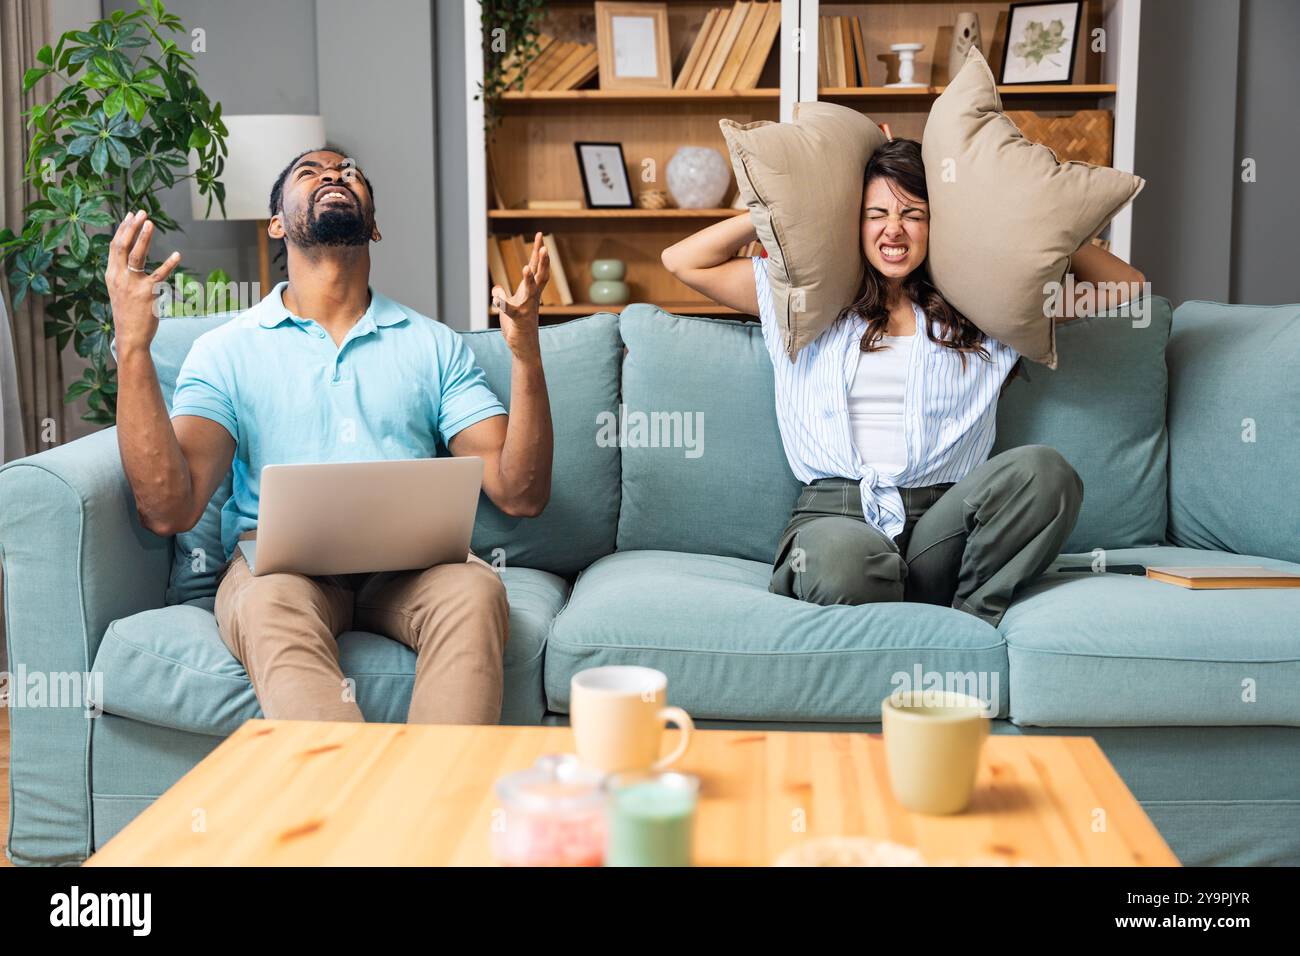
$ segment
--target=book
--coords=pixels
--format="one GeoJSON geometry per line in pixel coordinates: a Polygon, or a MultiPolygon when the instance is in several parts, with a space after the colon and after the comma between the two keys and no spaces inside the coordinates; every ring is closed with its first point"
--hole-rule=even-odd
{"type": "Polygon", "coordinates": [[[531,91],[538,91],[547,89],[550,78],[576,49],[578,45],[569,41],[559,41],[549,46],[544,61],[541,57],[534,64],[525,82],[525,89],[531,91]]]}
{"type": "Polygon", "coordinates": [[[595,76],[598,71],[599,59],[596,46],[588,44],[583,55],[566,74],[557,78],[552,88],[558,90],[570,90],[578,88],[595,76]]]}
{"type": "Polygon", "coordinates": [[[818,38],[818,88],[832,86],[828,54],[829,45],[828,38],[828,33],[823,24],[819,23],[818,38]]]}
{"type": "Polygon", "coordinates": [[[557,242],[553,234],[544,234],[543,239],[549,254],[551,275],[550,283],[556,290],[561,305],[573,305],[574,301],[559,251],[557,242]]]}
{"type": "Polygon", "coordinates": [[[732,89],[747,54],[752,46],[765,15],[765,4],[750,2],[747,6],[742,25],[715,85],[715,89],[732,89]]]}
{"type": "Polygon", "coordinates": [[[538,78],[547,67],[547,65],[559,51],[560,42],[546,36],[547,43],[544,47],[539,36],[539,52],[528,65],[523,85],[524,91],[532,91],[536,89],[538,78]]]}
{"type": "Polygon", "coordinates": [[[1208,566],[1204,567],[1147,567],[1147,577],[1156,580],[1192,589],[1243,589],[1300,587],[1300,574],[1259,566],[1208,566]]]}
{"type": "Polygon", "coordinates": [[[859,85],[863,87],[870,86],[869,72],[864,38],[859,17],[854,16],[849,18],[859,78],[859,85]]]}
{"type": "Polygon", "coordinates": [[[720,10],[718,15],[714,20],[712,28],[704,39],[704,44],[699,58],[688,82],[686,89],[698,89],[713,53],[731,15],[731,10],[720,10]]]}
{"type": "Polygon", "coordinates": [[[719,15],[724,14],[720,8],[713,8],[708,11],[674,83],[674,89],[688,89],[688,84],[700,61],[703,49],[719,15]]]}
{"type": "Polygon", "coordinates": [[[700,82],[699,89],[706,90],[715,89],[717,79],[742,27],[752,3],[745,0],[737,0],[727,21],[726,26],[715,47],[700,82]]]}
{"type": "Polygon", "coordinates": [[[773,0],[765,5],[764,16],[758,33],[746,56],[736,79],[734,88],[744,90],[756,88],[779,31],[781,23],[781,7],[780,0],[773,0]]]}
{"type": "Polygon", "coordinates": [[[509,293],[514,290],[509,283],[509,277],[501,253],[501,249],[497,237],[489,235],[488,244],[489,267],[492,286],[500,286],[509,293]]]}
{"type": "Polygon", "coordinates": [[[851,18],[847,16],[840,16],[838,20],[842,44],[846,86],[853,87],[863,85],[858,82],[852,33],[851,18]]]}
{"type": "Polygon", "coordinates": [[[500,252],[508,280],[505,286],[508,294],[513,294],[522,280],[522,267],[525,260],[521,260],[519,254],[519,246],[515,241],[517,237],[505,236],[499,238],[500,252]]]}
{"type": "Polygon", "coordinates": [[[848,85],[845,73],[845,66],[843,56],[843,48],[842,25],[839,17],[828,17],[823,20],[823,25],[829,25],[829,38],[828,61],[832,85],[842,88],[848,85]]]}
{"type": "Polygon", "coordinates": [[[531,199],[525,201],[520,208],[534,210],[575,210],[585,208],[583,200],[575,199],[531,199]]]}
{"type": "Polygon", "coordinates": [[[571,43],[569,49],[560,56],[553,67],[540,82],[539,89],[552,90],[556,89],[558,81],[569,74],[578,63],[585,58],[588,52],[588,45],[579,43],[571,43]]]}

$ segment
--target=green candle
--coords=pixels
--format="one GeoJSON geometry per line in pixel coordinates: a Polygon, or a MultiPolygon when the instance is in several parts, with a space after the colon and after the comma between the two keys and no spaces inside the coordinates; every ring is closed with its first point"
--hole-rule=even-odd
{"type": "Polygon", "coordinates": [[[682,774],[661,774],[646,777],[614,787],[609,806],[608,847],[606,857],[606,866],[691,866],[692,832],[698,782],[682,774]]]}

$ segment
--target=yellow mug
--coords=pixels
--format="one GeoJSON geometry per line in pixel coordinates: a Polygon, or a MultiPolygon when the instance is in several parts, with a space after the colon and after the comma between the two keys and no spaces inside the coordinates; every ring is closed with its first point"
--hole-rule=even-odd
{"type": "Polygon", "coordinates": [[[920,813],[937,815],[959,813],[968,806],[973,792],[982,746],[990,728],[987,704],[976,697],[948,691],[923,690],[896,693],[882,701],[882,720],[886,759],[892,790],[897,800],[906,808],[920,813]]]}

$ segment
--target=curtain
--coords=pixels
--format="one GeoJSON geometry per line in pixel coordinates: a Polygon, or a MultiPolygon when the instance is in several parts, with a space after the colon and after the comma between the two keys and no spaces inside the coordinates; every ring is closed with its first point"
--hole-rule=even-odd
{"type": "MultiPolygon", "coordinates": [[[[51,438],[58,443],[65,435],[62,369],[55,342],[44,337],[45,316],[41,297],[28,295],[17,309],[13,308],[7,280],[7,268],[0,271],[0,312],[7,323],[6,334],[0,334],[0,417],[4,430],[2,454],[5,460],[47,449],[51,438]],[[16,418],[19,427],[11,432],[9,423],[16,418]],[[15,394],[18,406],[16,411],[10,407],[15,394]]],[[[24,207],[35,198],[35,191],[23,178],[28,141],[24,112],[39,100],[52,96],[48,77],[25,96],[22,92],[23,72],[36,63],[36,51],[51,41],[50,0],[4,0],[0,5],[0,139],[4,224],[16,233],[22,232],[24,207]]]]}

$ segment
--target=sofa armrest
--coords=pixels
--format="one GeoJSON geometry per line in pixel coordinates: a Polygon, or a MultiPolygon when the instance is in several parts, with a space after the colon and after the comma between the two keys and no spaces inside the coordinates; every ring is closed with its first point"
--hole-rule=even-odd
{"type": "Polygon", "coordinates": [[[88,672],[106,628],[115,619],[163,605],[171,563],[171,540],[156,536],[140,525],[132,494],[121,463],[115,429],[108,429],[0,468],[0,548],[10,683],[11,768],[9,852],[16,863],[76,863],[92,850],[89,767],[90,712],[80,691],[90,688],[88,672]],[[45,701],[35,696],[43,688],[45,701]]]}

